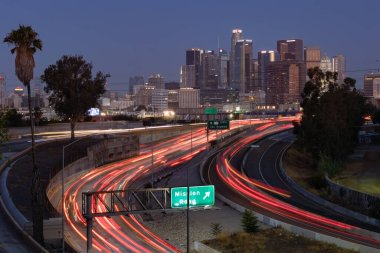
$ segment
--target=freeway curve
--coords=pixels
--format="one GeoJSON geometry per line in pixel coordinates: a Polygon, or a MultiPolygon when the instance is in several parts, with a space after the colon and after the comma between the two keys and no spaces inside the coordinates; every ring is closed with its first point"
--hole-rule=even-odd
{"type": "MultiPolygon", "coordinates": [[[[65,180],[64,210],[65,224],[65,240],[71,247],[80,252],[86,250],[85,220],[82,216],[81,193],[88,191],[120,190],[128,188],[131,184],[140,178],[146,176],[151,172],[152,166],[151,152],[152,148],[150,145],[144,145],[139,156],[106,165],[75,174],[65,180]]],[[[128,217],[122,216],[110,219],[106,217],[101,217],[95,218],[93,231],[92,229],[94,251],[99,252],[178,252],[178,249],[169,244],[147,229],[143,225],[140,221],[138,216],[130,215],[128,217]]],[[[154,162],[153,169],[157,170],[158,167],[162,167],[168,173],[177,166],[189,160],[207,148],[207,142],[204,128],[198,129],[189,133],[183,134],[165,141],[153,144],[154,156],[154,162]]],[[[61,189],[60,185],[54,185],[49,191],[50,193],[48,197],[57,210],[61,212],[61,189]]],[[[231,123],[231,129],[235,129],[244,125],[255,124],[275,124],[268,121],[238,121],[231,123]]],[[[215,131],[209,135],[209,141],[217,137],[215,131]]]]}
{"type": "MultiPolygon", "coordinates": [[[[367,232],[362,229],[379,232],[379,228],[374,227],[356,220],[335,214],[333,210],[328,210],[313,203],[309,200],[304,199],[291,189],[281,178],[278,173],[279,159],[284,149],[289,143],[292,137],[285,134],[285,141],[279,141],[276,137],[263,139],[263,136],[286,130],[286,127],[274,125],[267,128],[262,128],[262,134],[253,134],[237,141],[232,145],[224,149],[218,154],[210,158],[205,170],[203,170],[204,176],[210,184],[214,184],[217,192],[232,201],[240,205],[278,220],[304,228],[313,231],[374,248],[380,249],[380,240],[365,235],[367,232]],[[251,148],[245,160],[244,154],[250,146],[251,148]],[[252,147],[252,143],[257,144],[252,147]],[[244,171],[240,170],[243,166],[244,171]]],[[[291,129],[291,125],[287,127],[291,129]]]]}

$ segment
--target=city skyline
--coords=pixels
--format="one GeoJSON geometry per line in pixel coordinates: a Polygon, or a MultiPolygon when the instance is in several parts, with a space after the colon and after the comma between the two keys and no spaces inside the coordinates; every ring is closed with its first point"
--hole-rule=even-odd
{"type": "MultiPolygon", "coordinates": [[[[362,77],[367,72],[359,70],[379,69],[379,51],[380,37],[376,32],[376,12],[380,4],[371,0],[360,4],[356,1],[340,2],[315,1],[306,3],[299,1],[284,4],[280,1],[271,1],[267,3],[244,3],[245,8],[240,8],[238,14],[230,11],[233,4],[213,2],[200,5],[184,3],[157,3],[148,1],[133,4],[121,3],[106,5],[97,2],[90,4],[69,2],[52,4],[46,1],[35,3],[7,1],[1,20],[5,23],[0,29],[1,38],[20,24],[31,25],[39,34],[44,44],[43,51],[36,54],[36,62],[35,77],[39,77],[44,69],[55,62],[64,54],[80,54],[93,63],[95,71],[99,70],[111,74],[108,89],[122,91],[128,91],[129,76],[143,75],[146,79],[152,74],[159,73],[168,81],[180,81],[180,67],[186,63],[185,51],[190,48],[214,49],[223,48],[230,52],[230,38],[232,29],[238,28],[243,30],[244,38],[253,40],[253,56],[257,59],[257,52],[263,50],[276,50],[276,40],[297,38],[304,40],[304,46],[317,46],[321,48],[321,56],[327,55],[331,57],[342,53],[347,58],[347,75],[357,79],[360,88],[362,88],[362,77]],[[190,13],[198,14],[193,17],[190,13]]],[[[20,84],[14,74],[14,57],[10,54],[8,45],[3,44],[0,48],[0,73],[6,74],[7,92],[20,84]]]]}

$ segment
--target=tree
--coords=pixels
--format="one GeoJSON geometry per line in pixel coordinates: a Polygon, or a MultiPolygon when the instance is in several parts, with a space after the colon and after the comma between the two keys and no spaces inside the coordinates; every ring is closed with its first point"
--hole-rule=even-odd
{"type": "Polygon", "coordinates": [[[92,78],[92,65],[86,62],[82,56],[69,56],[65,55],[54,64],[45,69],[44,73],[41,77],[42,81],[46,83],[45,92],[50,93],[49,100],[49,104],[54,107],[55,111],[58,115],[67,119],[70,121],[71,135],[71,140],[75,137],[74,133],[75,125],[79,118],[85,115],[90,108],[97,106],[97,101],[101,94],[105,93],[105,87],[106,79],[110,75],[105,75],[101,72],[97,72],[96,76],[92,78]]]}
{"type": "Polygon", "coordinates": [[[355,80],[351,78],[346,78],[342,84],[337,84],[337,72],[327,72],[325,73],[317,67],[308,70],[309,81],[305,85],[302,95],[303,100],[301,103],[303,110],[303,114],[300,126],[296,128],[297,142],[313,155],[315,161],[324,172],[335,173],[341,162],[348,154],[352,152],[356,144],[357,136],[359,129],[364,123],[363,117],[372,110],[370,105],[364,96],[355,89],[355,80]]]}
{"type": "Polygon", "coordinates": [[[257,218],[250,209],[246,209],[243,214],[241,222],[242,226],[244,231],[248,233],[253,233],[257,232],[259,228],[257,222],[258,224],[257,218]]]}
{"type": "Polygon", "coordinates": [[[4,42],[15,47],[10,50],[12,54],[16,53],[15,62],[15,72],[19,80],[27,87],[28,95],[28,106],[30,118],[30,122],[32,143],[32,164],[33,168],[32,185],[32,197],[33,219],[33,236],[40,244],[44,245],[43,228],[43,203],[44,199],[42,193],[39,170],[36,165],[35,156],[34,126],[34,122],[32,113],[30,81],[33,79],[33,73],[35,65],[34,54],[37,50],[42,50],[42,42],[38,37],[38,33],[33,30],[31,26],[18,25],[20,26],[17,30],[13,30],[4,38],[4,42]]]}
{"type": "Polygon", "coordinates": [[[4,113],[3,117],[5,125],[9,127],[18,127],[23,125],[23,115],[19,113],[18,113],[16,109],[12,108],[13,109],[9,109],[4,113]]]}
{"type": "Polygon", "coordinates": [[[36,108],[35,106],[33,112],[34,116],[33,114],[35,121],[36,125],[39,125],[41,119],[43,114],[43,112],[42,112],[40,107],[36,106],[36,108]]]}

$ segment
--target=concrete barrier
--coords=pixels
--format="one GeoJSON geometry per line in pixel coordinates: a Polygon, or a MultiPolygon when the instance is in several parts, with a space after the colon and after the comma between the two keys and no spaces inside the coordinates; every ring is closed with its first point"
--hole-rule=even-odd
{"type": "MultiPolygon", "coordinates": [[[[346,216],[349,216],[360,221],[376,226],[380,226],[380,220],[362,214],[345,208],[324,199],[314,194],[313,194],[306,190],[298,184],[289,176],[287,174],[283,166],[283,155],[285,154],[286,150],[281,154],[280,165],[280,174],[292,188],[305,197],[315,202],[320,205],[324,206],[346,216]]],[[[376,233],[375,237],[380,238],[380,234],[376,233]]]]}
{"type": "Polygon", "coordinates": [[[198,241],[195,241],[194,244],[194,248],[197,252],[202,253],[221,253],[221,252],[214,249],[198,241]]]}

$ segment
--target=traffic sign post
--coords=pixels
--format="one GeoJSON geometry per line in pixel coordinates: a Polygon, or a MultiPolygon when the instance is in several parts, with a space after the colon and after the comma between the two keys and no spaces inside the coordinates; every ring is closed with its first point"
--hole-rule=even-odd
{"type": "Polygon", "coordinates": [[[207,115],[216,115],[217,113],[217,108],[213,107],[208,107],[204,108],[204,113],[207,115]]]}
{"type": "MultiPolygon", "coordinates": [[[[205,186],[193,186],[189,187],[189,207],[193,207],[210,206],[215,204],[215,190],[214,185],[207,185],[205,186]]],[[[171,189],[171,208],[187,208],[187,187],[176,187],[171,189]]]]}
{"type": "Polygon", "coordinates": [[[224,130],[229,129],[229,120],[209,120],[208,123],[208,129],[211,130],[224,130]]]}

